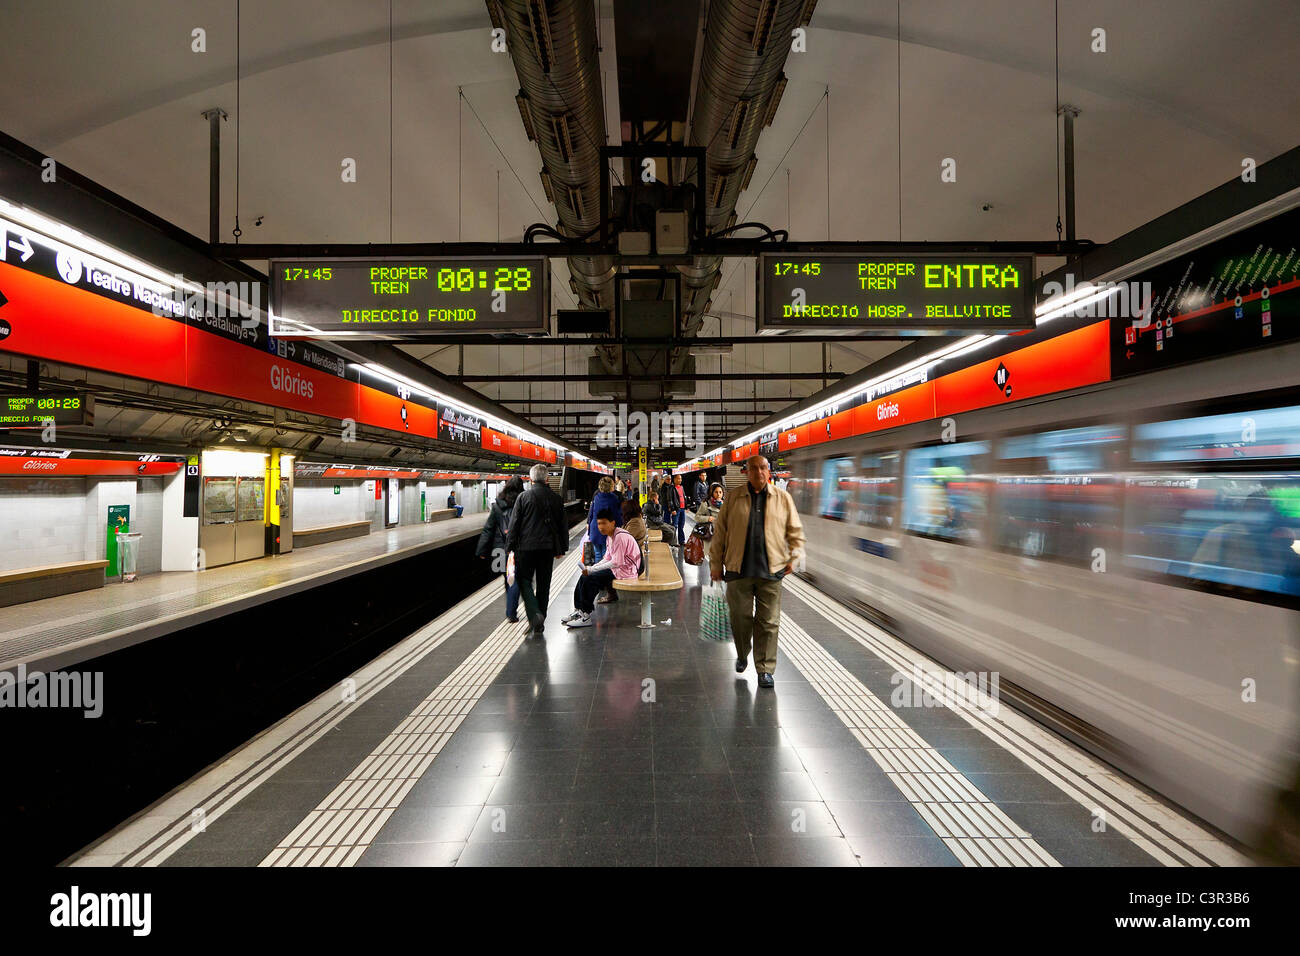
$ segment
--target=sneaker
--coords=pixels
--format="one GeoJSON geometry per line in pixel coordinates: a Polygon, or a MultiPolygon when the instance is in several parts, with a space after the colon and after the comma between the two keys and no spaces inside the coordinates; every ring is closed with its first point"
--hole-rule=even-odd
{"type": "Polygon", "coordinates": [[[610,591],[606,591],[597,599],[596,604],[609,604],[619,601],[619,597],[614,593],[610,591]]]}
{"type": "Polygon", "coordinates": [[[589,614],[579,612],[578,616],[567,622],[566,626],[572,628],[592,626],[591,618],[589,614]]]}
{"type": "Polygon", "coordinates": [[[567,625],[583,613],[579,610],[575,609],[561,620],[561,623],[567,625]]]}

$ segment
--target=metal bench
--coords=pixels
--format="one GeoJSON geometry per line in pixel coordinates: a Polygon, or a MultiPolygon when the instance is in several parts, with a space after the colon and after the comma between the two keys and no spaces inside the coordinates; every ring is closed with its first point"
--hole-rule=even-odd
{"type": "Polygon", "coordinates": [[[651,593],[682,589],[683,582],[672,551],[667,543],[651,542],[649,546],[647,568],[641,577],[629,579],[616,579],[613,583],[614,588],[621,591],[637,592],[641,594],[641,620],[638,628],[653,628],[651,593]]]}

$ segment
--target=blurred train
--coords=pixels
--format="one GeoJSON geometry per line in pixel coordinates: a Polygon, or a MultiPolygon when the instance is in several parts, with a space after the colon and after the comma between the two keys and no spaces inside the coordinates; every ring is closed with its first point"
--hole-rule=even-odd
{"type": "Polygon", "coordinates": [[[807,574],[819,588],[860,607],[937,661],[958,671],[999,671],[1003,694],[1141,782],[1253,848],[1277,825],[1278,799],[1295,785],[1300,622],[1300,346],[1292,343],[956,415],[947,425],[934,419],[786,452],[792,491],[808,532],[807,574]]]}

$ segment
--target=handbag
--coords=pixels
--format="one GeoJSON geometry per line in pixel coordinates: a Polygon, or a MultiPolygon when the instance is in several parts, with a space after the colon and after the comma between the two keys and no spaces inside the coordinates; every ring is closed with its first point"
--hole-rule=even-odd
{"type": "Polygon", "coordinates": [[[729,609],[726,600],[724,583],[711,581],[701,592],[701,603],[699,635],[702,639],[718,642],[733,641],[730,619],[729,609]]]}
{"type": "Polygon", "coordinates": [[[595,563],[594,548],[594,543],[589,540],[583,542],[583,566],[589,566],[595,563]]]}
{"type": "Polygon", "coordinates": [[[693,565],[700,565],[704,559],[704,542],[701,536],[692,533],[685,544],[683,559],[686,563],[693,565]]]}

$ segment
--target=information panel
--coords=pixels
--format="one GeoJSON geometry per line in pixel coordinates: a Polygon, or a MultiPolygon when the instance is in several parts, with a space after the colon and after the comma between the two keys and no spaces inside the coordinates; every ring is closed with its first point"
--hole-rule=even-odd
{"type": "Polygon", "coordinates": [[[86,393],[63,393],[49,392],[0,396],[0,428],[43,428],[51,419],[56,426],[79,426],[93,424],[93,398],[86,393]]]}
{"type": "Polygon", "coordinates": [[[270,329],[274,337],[359,338],[417,337],[427,333],[544,332],[549,330],[548,266],[546,256],[515,258],[426,258],[412,259],[272,260],[270,272],[270,329]]]}
{"type": "Polygon", "coordinates": [[[1034,327],[1033,255],[901,255],[811,254],[785,255],[759,254],[758,328],[826,330],[878,328],[920,334],[938,334],[1028,329],[1034,327]]]}

